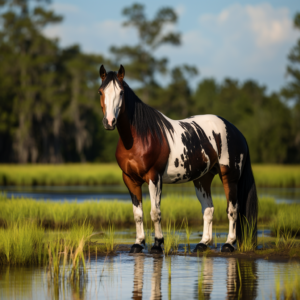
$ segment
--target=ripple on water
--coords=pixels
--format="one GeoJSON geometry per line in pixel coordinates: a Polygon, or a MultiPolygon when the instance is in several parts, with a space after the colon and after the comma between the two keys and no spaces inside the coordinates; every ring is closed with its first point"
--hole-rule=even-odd
{"type": "Polygon", "coordinates": [[[275,298],[276,280],[282,281],[290,278],[296,274],[300,275],[299,264],[291,264],[258,260],[252,260],[220,257],[216,258],[174,256],[164,257],[154,257],[146,255],[139,255],[131,256],[127,254],[121,254],[114,257],[93,259],[87,264],[87,279],[71,284],[66,278],[56,282],[50,279],[45,268],[27,268],[23,267],[13,268],[3,268],[0,272],[0,299],[68,299],[72,298],[81,299],[185,299],[263,299],[275,298]]]}

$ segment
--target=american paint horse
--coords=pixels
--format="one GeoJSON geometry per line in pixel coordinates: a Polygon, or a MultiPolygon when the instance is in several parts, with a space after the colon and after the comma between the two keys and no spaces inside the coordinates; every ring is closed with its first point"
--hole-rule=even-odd
{"type": "Polygon", "coordinates": [[[161,253],[164,240],[161,225],[161,215],[160,206],[163,183],[172,184],[193,181],[197,197],[202,205],[203,221],[203,236],[193,251],[205,251],[212,242],[212,225],[214,209],[211,193],[211,184],[214,177],[218,173],[223,184],[227,202],[227,213],[229,221],[229,231],[227,241],[222,247],[222,252],[234,252],[233,244],[237,241],[243,241],[243,226],[251,224],[256,237],[257,211],[258,207],[256,188],[251,166],[249,150],[246,140],[239,130],[227,120],[215,115],[196,115],[180,121],[170,119],[141,101],[124,80],[125,70],[121,64],[118,73],[111,71],[107,73],[102,64],[99,71],[102,82],[99,91],[102,110],[104,115],[103,122],[105,130],[114,130],[116,126],[120,136],[116,151],[116,159],[123,172],[123,180],[128,189],[132,199],[134,219],[136,223],[136,240],[129,253],[138,253],[142,251],[145,244],[145,236],[143,226],[142,193],[141,187],[144,182],[148,183],[151,202],[151,218],[154,223],[155,233],[155,241],[150,253],[161,253]]]}

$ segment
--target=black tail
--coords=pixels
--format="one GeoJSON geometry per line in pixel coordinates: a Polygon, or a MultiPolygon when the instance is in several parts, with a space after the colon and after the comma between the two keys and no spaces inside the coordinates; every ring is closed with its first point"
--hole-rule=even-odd
{"type": "MultiPolygon", "coordinates": [[[[248,147],[248,152],[243,170],[240,178],[238,182],[237,197],[238,195],[238,217],[236,231],[236,236],[238,241],[242,242],[243,238],[243,226],[246,226],[248,228],[248,226],[253,227],[253,238],[256,244],[257,234],[257,225],[258,205],[258,201],[256,187],[251,165],[249,149],[248,147]]],[[[246,232],[250,232],[248,229],[246,232]]]]}

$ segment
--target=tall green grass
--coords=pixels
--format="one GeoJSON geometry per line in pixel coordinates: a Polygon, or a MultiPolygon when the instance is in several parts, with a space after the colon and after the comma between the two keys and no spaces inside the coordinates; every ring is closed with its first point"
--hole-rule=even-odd
{"type": "Polygon", "coordinates": [[[276,217],[275,217],[271,227],[273,231],[274,232],[275,232],[279,231],[280,235],[285,235],[289,232],[294,235],[298,235],[300,232],[300,205],[298,204],[292,204],[286,205],[280,204],[277,211],[276,217]]]}
{"type": "MultiPolygon", "coordinates": [[[[29,164],[25,165],[3,164],[0,165],[0,185],[25,185],[29,186],[40,185],[90,185],[123,184],[122,176],[122,172],[116,163],[109,164],[72,164],[50,165],[33,165],[29,164]]],[[[256,184],[261,187],[300,187],[300,165],[263,165],[253,164],[253,170],[256,184]]],[[[213,182],[213,186],[221,186],[222,184],[217,175],[213,182]]]]}
{"type": "Polygon", "coordinates": [[[57,185],[61,186],[68,185],[78,185],[123,184],[122,172],[117,164],[67,164],[55,165],[45,164],[33,165],[29,164],[25,165],[1,164],[0,167],[0,185],[19,185],[28,186],[41,185],[46,186],[57,185]]]}
{"type": "Polygon", "coordinates": [[[56,274],[59,268],[62,258],[70,257],[73,262],[73,267],[75,267],[79,260],[83,255],[83,248],[91,236],[93,229],[91,225],[83,223],[81,226],[75,224],[68,232],[57,232],[51,235],[33,221],[24,220],[20,220],[14,223],[8,223],[6,228],[0,228],[0,265],[30,265],[37,264],[41,265],[47,263],[53,267],[54,274],[56,274]]]}
{"type": "MultiPolygon", "coordinates": [[[[4,194],[0,195],[0,225],[4,227],[11,222],[15,222],[21,219],[33,221],[45,228],[60,229],[67,229],[73,226],[75,223],[82,224],[86,222],[97,228],[111,224],[115,226],[134,226],[135,224],[133,217],[132,206],[131,202],[115,201],[86,201],[81,203],[71,202],[63,202],[37,201],[32,199],[16,198],[10,199],[6,198],[4,194]]],[[[162,199],[161,203],[162,221],[165,226],[168,221],[181,223],[183,219],[188,220],[190,225],[198,225],[202,224],[202,217],[201,206],[199,202],[196,198],[174,195],[170,195],[162,199]]],[[[284,224],[289,230],[296,231],[300,228],[300,222],[298,217],[300,214],[300,204],[276,204],[274,199],[270,198],[261,198],[259,201],[259,210],[258,221],[260,224],[273,222],[275,230],[280,224],[284,224]]],[[[214,224],[228,224],[228,219],[226,211],[227,203],[225,198],[214,197],[214,224]]],[[[146,198],[143,202],[145,228],[151,228],[150,207],[150,200],[146,198]]]]}

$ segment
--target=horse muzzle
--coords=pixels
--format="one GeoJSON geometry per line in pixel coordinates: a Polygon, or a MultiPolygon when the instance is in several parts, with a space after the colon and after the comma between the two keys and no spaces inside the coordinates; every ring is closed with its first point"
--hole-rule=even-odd
{"type": "Polygon", "coordinates": [[[115,117],[112,121],[112,125],[109,125],[108,122],[107,118],[104,117],[102,122],[104,126],[105,129],[108,130],[114,130],[117,122],[115,117]]]}

